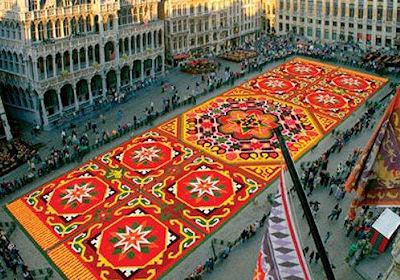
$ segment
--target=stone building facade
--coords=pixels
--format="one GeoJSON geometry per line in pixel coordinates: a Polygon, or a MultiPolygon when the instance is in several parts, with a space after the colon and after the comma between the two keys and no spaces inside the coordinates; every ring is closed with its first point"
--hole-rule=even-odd
{"type": "Polygon", "coordinates": [[[368,1],[360,0],[276,0],[276,27],[277,34],[284,34],[291,32],[302,35],[314,40],[319,39],[323,41],[330,42],[339,40],[359,42],[364,45],[376,48],[385,47],[400,47],[400,1],[396,0],[370,0],[368,1]]]}
{"type": "Polygon", "coordinates": [[[165,21],[166,43],[166,51],[170,58],[180,54],[191,52],[198,50],[215,52],[217,54],[231,47],[236,46],[246,41],[255,39],[260,31],[261,25],[261,1],[259,0],[195,0],[186,1],[174,0],[163,0],[161,3],[160,15],[165,21]]]}
{"type": "Polygon", "coordinates": [[[276,0],[261,0],[262,8],[262,14],[263,12],[262,20],[264,23],[262,27],[263,31],[269,34],[275,33],[275,24],[276,4],[276,0]]]}
{"type": "Polygon", "coordinates": [[[51,128],[61,117],[68,118],[81,112],[91,110],[104,98],[115,96],[124,88],[164,72],[164,22],[158,18],[158,0],[21,0],[1,0],[0,5],[0,92],[7,112],[12,116],[33,123],[41,124],[45,128],[51,128]]]}

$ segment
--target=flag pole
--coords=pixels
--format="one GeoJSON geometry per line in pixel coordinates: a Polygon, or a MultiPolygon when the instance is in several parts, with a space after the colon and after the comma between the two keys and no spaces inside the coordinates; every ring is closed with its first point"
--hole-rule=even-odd
{"type": "Polygon", "coordinates": [[[313,238],[317,251],[320,256],[321,260],[326,276],[328,280],[335,280],[335,277],[333,273],[332,268],[327,255],[316,225],[311,212],[306,196],[297,173],[292,159],[290,154],[288,150],[284,139],[281,132],[281,126],[280,126],[273,129],[281,146],[281,150],[291,177],[293,183],[303,210],[313,238]]]}

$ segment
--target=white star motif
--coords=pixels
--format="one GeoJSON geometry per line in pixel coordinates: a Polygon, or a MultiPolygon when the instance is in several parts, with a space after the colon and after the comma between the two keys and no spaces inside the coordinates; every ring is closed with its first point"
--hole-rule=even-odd
{"type": "Polygon", "coordinates": [[[326,94],[325,95],[319,94],[321,95],[317,95],[316,98],[317,101],[324,104],[331,104],[333,105],[338,103],[338,101],[335,96],[333,96],[326,94]]]}
{"type": "Polygon", "coordinates": [[[147,161],[152,162],[154,158],[159,158],[158,152],[159,154],[160,150],[155,148],[156,147],[144,148],[146,147],[141,147],[141,149],[134,152],[134,156],[131,158],[136,159],[140,162],[145,161],[147,161]]]}
{"type": "Polygon", "coordinates": [[[360,85],[360,81],[356,79],[349,77],[348,78],[344,78],[340,81],[344,84],[350,86],[358,86],[360,85]]]}
{"type": "Polygon", "coordinates": [[[267,87],[276,88],[283,88],[285,87],[285,83],[283,81],[277,80],[267,80],[265,83],[265,84],[267,87]]]}
{"type": "Polygon", "coordinates": [[[205,179],[201,179],[203,178],[196,177],[196,182],[190,182],[190,185],[194,187],[189,193],[193,193],[197,192],[199,197],[200,197],[205,194],[209,194],[210,196],[214,196],[214,191],[218,191],[221,189],[215,185],[219,184],[219,180],[212,180],[212,177],[208,177],[205,179]]]}
{"type": "Polygon", "coordinates": [[[79,202],[77,203],[81,203],[83,202],[83,198],[88,198],[92,197],[90,194],[90,192],[95,188],[93,187],[89,187],[89,184],[85,183],[87,184],[85,184],[81,186],[77,184],[76,183],[73,187],[73,189],[66,189],[67,194],[62,198],[64,199],[68,199],[67,204],[69,204],[75,201],[79,202]]]}
{"type": "Polygon", "coordinates": [[[128,226],[125,227],[126,231],[123,233],[116,233],[120,239],[114,246],[114,247],[123,246],[123,254],[131,248],[133,248],[139,252],[141,252],[141,246],[151,244],[146,237],[151,231],[152,230],[145,231],[142,226],[142,224],[135,229],[133,229],[128,226]]]}
{"type": "Polygon", "coordinates": [[[304,65],[299,65],[294,67],[295,72],[302,73],[308,73],[312,72],[312,68],[309,67],[304,65]]]}

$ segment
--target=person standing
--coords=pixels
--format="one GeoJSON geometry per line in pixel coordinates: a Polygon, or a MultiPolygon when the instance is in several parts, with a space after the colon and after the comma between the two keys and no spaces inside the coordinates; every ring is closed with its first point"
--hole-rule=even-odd
{"type": "Polygon", "coordinates": [[[325,236],[324,240],[324,244],[326,244],[330,238],[331,237],[331,233],[332,232],[328,231],[325,236]]]}
{"type": "Polygon", "coordinates": [[[309,263],[311,263],[314,258],[315,253],[316,252],[312,251],[309,256],[309,263]]]}

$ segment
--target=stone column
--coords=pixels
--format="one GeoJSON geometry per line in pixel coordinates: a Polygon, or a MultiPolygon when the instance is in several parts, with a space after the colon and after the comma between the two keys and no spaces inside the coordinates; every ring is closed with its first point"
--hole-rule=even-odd
{"type": "Polygon", "coordinates": [[[134,49],[134,53],[136,54],[138,50],[137,49],[137,36],[135,35],[133,35],[134,39],[134,47],[133,45],[134,49]]]}
{"type": "Polygon", "coordinates": [[[152,65],[150,75],[153,79],[155,76],[155,58],[153,58],[151,59],[152,65]]]}
{"type": "Polygon", "coordinates": [[[141,34],[139,35],[140,47],[140,53],[144,52],[143,51],[143,34],[141,34]]]}
{"type": "Polygon", "coordinates": [[[89,99],[90,105],[93,105],[93,96],[91,86],[91,82],[89,79],[88,84],[89,99]]]}
{"type": "Polygon", "coordinates": [[[44,97],[41,95],[39,95],[40,102],[42,111],[43,122],[43,126],[46,127],[49,125],[48,120],[47,111],[45,107],[44,101],[44,97]]]}
{"type": "Polygon", "coordinates": [[[82,69],[81,68],[81,60],[80,53],[80,49],[77,50],[78,62],[78,70],[82,69]]]}
{"type": "Polygon", "coordinates": [[[64,58],[64,54],[63,53],[59,54],[61,55],[61,71],[65,71],[64,58]]]}
{"type": "Polygon", "coordinates": [[[107,88],[106,81],[106,77],[104,73],[101,77],[102,79],[102,91],[104,98],[106,95],[107,88]]]}
{"type": "Polygon", "coordinates": [[[89,66],[89,47],[85,47],[85,59],[86,67],[84,68],[88,68],[89,66]]]}
{"type": "Polygon", "coordinates": [[[39,40],[39,38],[38,25],[36,22],[35,27],[35,39],[33,40],[37,41],[39,40]]]}
{"type": "Polygon", "coordinates": [[[53,21],[51,22],[52,28],[52,34],[53,38],[57,38],[56,30],[55,21],[53,21]]]}
{"type": "Polygon", "coordinates": [[[101,14],[99,16],[99,32],[101,40],[99,45],[100,61],[100,65],[103,65],[105,63],[104,46],[103,40],[104,36],[104,31],[103,18],[101,14]]]}
{"type": "Polygon", "coordinates": [[[117,80],[116,91],[119,96],[120,93],[121,77],[120,72],[121,72],[118,68],[116,71],[117,80]]]}
{"type": "Polygon", "coordinates": [[[56,60],[56,56],[54,55],[52,56],[53,70],[53,75],[52,75],[53,77],[57,76],[57,69],[56,60]]]}
{"type": "Polygon", "coordinates": [[[70,58],[70,68],[69,72],[72,73],[73,73],[73,53],[74,52],[70,51],[69,60],[70,58]]]}
{"type": "Polygon", "coordinates": [[[132,69],[129,65],[129,70],[130,84],[131,86],[133,83],[133,72],[132,74],[133,70],[133,66],[132,69]]]}
{"type": "Polygon", "coordinates": [[[141,78],[140,76],[141,81],[144,81],[144,62],[145,61],[141,60],[141,78]]]}
{"type": "Polygon", "coordinates": [[[79,109],[79,103],[76,90],[76,85],[74,82],[73,86],[74,102],[75,106],[75,110],[78,111],[79,109]]]}
{"type": "Polygon", "coordinates": [[[60,32],[61,38],[64,38],[65,34],[64,33],[64,20],[60,20],[60,32]]]}
{"type": "Polygon", "coordinates": [[[56,92],[57,96],[59,105],[59,111],[62,116],[63,113],[63,108],[61,96],[60,89],[58,88],[57,87],[56,92]]]}

